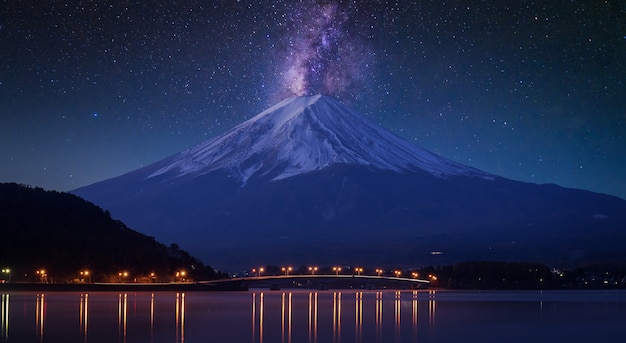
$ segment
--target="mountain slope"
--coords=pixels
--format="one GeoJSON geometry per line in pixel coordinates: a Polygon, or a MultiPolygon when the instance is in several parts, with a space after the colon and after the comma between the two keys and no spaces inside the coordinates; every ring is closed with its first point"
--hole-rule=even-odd
{"type": "Polygon", "coordinates": [[[442,158],[407,142],[383,129],[330,97],[317,96],[291,98],[285,100],[230,130],[226,133],[163,161],[165,165],[147,177],[151,178],[161,176],[174,177],[195,176],[219,169],[225,169],[243,183],[254,174],[268,176],[275,181],[295,175],[325,168],[337,163],[364,165],[386,170],[403,171],[426,170],[435,175],[480,175],[489,178],[488,174],[442,158]]]}
{"type": "Polygon", "coordinates": [[[132,226],[166,241],[175,242],[222,267],[244,267],[261,263],[401,263],[411,265],[437,262],[446,263],[466,259],[502,259],[531,260],[567,264],[593,260],[625,258],[624,248],[615,243],[626,236],[626,202],[618,198],[550,185],[535,185],[508,180],[450,161],[411,144],[386,131],[363,116],[328,97],[314,96],[287,99],[221,135],[178,154],[136,171],[79,189],[74,192],[100,205],[132,226]],[[431,251],[441,251],[443,255],[430,255],[431,251]]]}
{"type": "Polygon", "coordinates": [[[14,184],[0,184],[0,224],[3,244],[0,250],[0,265],[13,269],[14,281],[34,281],[27,277],[22,280],[22,275],[32,275],[35,269],[44,268],[56,282],[64,282],[78,277],[78,271],[88,269],[92,272],[91,281],[103,281],[123,270],[128,270],[133,278],[154,272],[159,280],[166,280],[181,268],[188,270],[195,277],[202,279],[214,278],[220,276],[211,269],[175,246],[167,247],[111,218],[109,214],[96,206],[74,195],[14,184]]]}

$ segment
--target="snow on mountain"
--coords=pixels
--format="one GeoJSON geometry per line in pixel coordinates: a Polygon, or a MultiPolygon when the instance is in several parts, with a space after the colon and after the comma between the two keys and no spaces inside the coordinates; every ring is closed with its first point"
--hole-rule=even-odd
{"type": "Polygon", "coordinates": [[[624,261],[626,256],[622,242],[626,241],[626,201],[605,195],[547,185],[524,183],[488,174],[443,158],[403,140],[332,98],[317,95],[287,99],[217,137],[146,167],[72,191],[105,209],[131,227],[165,242],[175,242],[202,259],[222,268],[244,268],[261,263],[292,263],[396,265],[423,263],[440,264],[471,260],[530,260],[558,264],[624,261]],[[431,256],[430,251],[446,251],[444,256],[431,256]]]}
{"type": "Polygon", "coordinates": [[[289,98],[262,112],[225,133],[171,157],[164,162],[165,166],[152,173],[148,178],[159,176],[171,177],[196,176],[220,169],[226,169],[244,185],[252,175],[268,176],[273,180],[279,180],[303,173],[322,169],[338,163],[363,165],[398,172],[423,170],[440,177],[459,175],[476,176],[492,180],[492,175],[445,159],[406,141],[384,129],[361,114],[326,96],[317,95],[289,98]]]}

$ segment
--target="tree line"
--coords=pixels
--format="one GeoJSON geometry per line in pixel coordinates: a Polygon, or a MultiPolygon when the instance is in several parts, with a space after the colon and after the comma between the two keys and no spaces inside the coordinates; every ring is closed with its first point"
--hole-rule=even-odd
{"type": "Polygon", "coordinates": [[[38,277],[36,270],[45,270],[48,278],[58,282],[76,279],[81,271],[90,270],[90,281],[109,281],[123,271],[127,271],[134,277],[154,274],[160,281],[171,281],[177,271],[185,270],[191,278],[206,280],[225,277],[174,244],[167,246],[156,241],[154,237],[147,236],[131,229],[120,221],[112,219],[110,213],[83,199],[72,194],[12,183],[1,183],[0,188],[0,230],[2,237],[0,245],[0,266],[10,268],[13,281],[35,281],[38,277]]]}

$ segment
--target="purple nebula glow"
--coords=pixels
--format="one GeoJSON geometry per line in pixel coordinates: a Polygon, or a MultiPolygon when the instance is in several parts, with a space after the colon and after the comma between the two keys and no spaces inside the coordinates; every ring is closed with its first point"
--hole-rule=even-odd
{"type": "Polygon", "coordinates": [[[374,54],[370,50],[367,42],[351,20],[351,13],[354,8],[352,4],[320,3],[313,2],[294,6],[288,23],[290,35],[283,53],[283,60],[279,74],[281,88],[278,93],[283,97],[322,93],[325,94],[339,96],[361,86],[367,81],[374,54]]]}

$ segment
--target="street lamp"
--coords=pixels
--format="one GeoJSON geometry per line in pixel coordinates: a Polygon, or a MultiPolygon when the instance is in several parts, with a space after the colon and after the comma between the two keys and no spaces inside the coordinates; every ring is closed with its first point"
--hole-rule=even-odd
{"type": "Polygon", "coordinates": [[[83,283],[85,278],[87,279],[90,284],[91,282],[91,275],[89,271],[88,270],[84,270],[79,272],[83,280],[83,283]]]}
{"type": "Polygon", "coordinates": [[[292,267],[282,267],[281,270],[286,274],[284,275],[288,275],[290,274],[288,273],[292,271],[292,267]]]}
{"type": "Polygon", "coordinates": [[[381,274],[385,271],[381,269],[377,269],[374,271],[378,274],[376,275],[380,277],[381,275],[381,274]]]}
{"type": "Polygon", "coordinates": [[[40,278],[40,282],[43,283],[47,283],[47,274],[45,270],[43,269],[39,269],[41,270],[37,270],[36,273],[40,278]]]}
{"type": "Polygon", "coordinates": [[[123,272],[119,272],[118,275],[120,279],[120,282],[125,282],[125,281],[129,274],[127,271],[121,271],[123,272]]]}
{"type": "Polygon", "coordinates": [[[333,271],[336,273],[337,277],[342,268],[340,267],[333,267],[333,271]]]}
{"type": "Polygon", "coordinates": [[[363,273],[363,268],[359,267],[356,267],[355,270],[357,273],[357,275],[361,275],[362,271],[363,273]]]}
{"type": "Polygon", "coordinates": [[[308,267],[308,269],[311,273],[313,276],[317,270],[318,272],[318,267],[314,266],[316,267],[308,267]]]}
{"type": "Polygon", "coordinates": [[[7,278],[7,282],[11,283],[11,270],[8,268],[4,268],[6,269],[2,269],[2,273],[8,275],[6,276],[7,278]]]}
{"type": "Polygon", "coordinates": [[[186,271],[182,270],[183,271],[177,271],[175,275],[177,280],[181,282],[184,282],[186,278],[186,271]]]}
{"type": "Polygon", "coordinates": [[[254,268],[252,270],[253,276],[255,273],[257,277],[260,277],[261,273],[265,272],[263,267],[259,267],[258,269],[254,268]]]}
{"type": "Polygon", "coordinates": [[[418,277],[418,273],[416,272],[412,272],[412,276],[413,278],[417,278],[418,277]]]}
{"type": "Polygon", "coordinates": [[[394,273],[396,276],[396,277],[400,277],[402,273],[400,270],[395,270],[394,273]]]}

